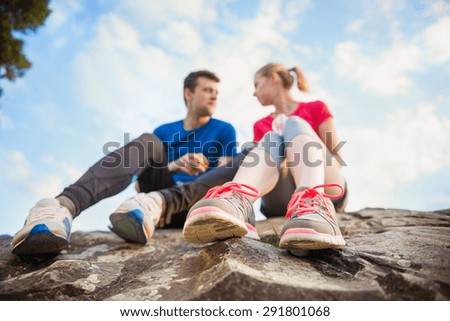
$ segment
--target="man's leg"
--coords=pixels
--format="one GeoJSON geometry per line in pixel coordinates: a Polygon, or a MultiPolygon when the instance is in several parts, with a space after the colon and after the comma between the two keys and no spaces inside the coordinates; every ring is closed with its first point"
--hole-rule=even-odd
{"type": "Polygon", "coordinates": [[[95,164],[76,182],[68,187],[55,199],[45,199],[40,201],[31,209],[23,228],[17,232],[12,241],[13,253],[21,255],[35,255],[56,254],[68,247],[69,242],[72,219],[85,209],[105,198],[116,194],[125,189],[131,182],[134,175],[139,175],[148,164],[166,164],[165,154],[163,145],[154,134],[145,134],[104,157],[95,164]]]}
{"type": "Polygon", "coordinates": [[[160,168],[167,165],[166,157],[164,147],[161,141],[154,134],[144,134],[123,147],[109,154],[101,159],[88,170],[78,181],[66,188],[57,198],[64,196],[73,202],[75,209],[74,217],[78,216],[82,211],[95,204],[101,200],[117,194],[127,188],[132,181],[133,177],[141,175],[146,168],[160,168]]]}
{"type": "Polygon", "coordinates": [[[159,191],[164,198],[165,208],[162,215],[164,220],[163,224],[161,226],[168,228],[183,228],[187,213],[192,206],[198,201],[205,196],[207,192],[210,188],[224,184],[224,183],[232,180],[240,166],[246,155],[252,150],[253,146],[244,150],[225,165],[217,168],[209,172],[202,175],[193,181],[182,185],[177,185],[159,191]]]}
{"type": "Polygon", "coordinates": [[[138,194],[122,202],[116,210],[109,217],[112,225],[110,229],[119,236],[128,242],[144,244],[151,238],[157,224],[160,219],[165,206],[163,197],[159,190],[173,186],[174,184],[171,174],[166,166],[160,167],[150,166],[138,177],[138,194]]]}

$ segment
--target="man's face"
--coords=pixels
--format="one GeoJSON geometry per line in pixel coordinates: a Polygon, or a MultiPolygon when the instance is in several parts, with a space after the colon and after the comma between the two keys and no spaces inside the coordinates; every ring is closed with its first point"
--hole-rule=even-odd
{"type": "Polygon", "coordinates": [[[213,80],[203,77],[199,77],[197,80],[197,85],[192,93],[188,88],[185,93],[189,109],[197,115],[200,116],[211,116],[215,111],[217,103],[217,94],[218,96],[217,82],[213,80]]]}

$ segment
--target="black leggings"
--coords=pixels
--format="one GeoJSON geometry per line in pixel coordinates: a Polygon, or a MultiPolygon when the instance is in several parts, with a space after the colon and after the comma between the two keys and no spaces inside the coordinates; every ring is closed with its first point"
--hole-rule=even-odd
{"type": "MultiPolygon", "coordinates": [[[[282,166],[280,169],[280,176],[278,181],[274,188],[267,194],[261,198],[261,206],[260,211],[267,217],[273,217],[286,215],[287,207],[294,192],[296,188],[294,180],[287,167],[282,166]]],[[[333,199],[331,200],[334,206],[337,211],[344,207],[348,196],[347,185],[345,182],[343,195],[337,199],[333,199]]]]}

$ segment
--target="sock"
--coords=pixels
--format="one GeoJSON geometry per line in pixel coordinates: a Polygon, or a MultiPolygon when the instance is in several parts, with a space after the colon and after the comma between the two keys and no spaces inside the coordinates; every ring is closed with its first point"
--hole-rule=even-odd
{"type": "Polygon", "coordinates": [[[60,202],[60,204],[63,206],[67,208],[72,216],[73,217],[75,217],[76,212],[76,208],[75,205],[71,199],[65,196],[61,195],[55,198],[60,202]]]}

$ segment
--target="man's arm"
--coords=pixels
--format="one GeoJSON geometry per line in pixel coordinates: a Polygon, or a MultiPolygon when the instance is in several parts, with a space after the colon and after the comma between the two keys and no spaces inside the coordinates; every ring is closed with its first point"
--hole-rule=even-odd
{"type": "Polygon", "coordinates": [[[227,124],[227,125],[222,132],[221,143],[223,149],[222,152],[222,156],[217,159],[218,163],[217,167],[226,165],[229,161],[231,161],[236,154],[237,145],[236,140],[236,132],[234,128],[231,124],[227,124]]]}

